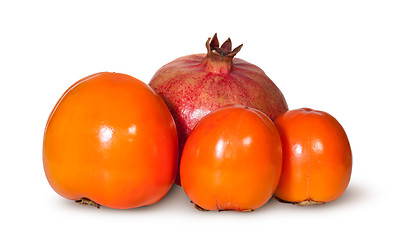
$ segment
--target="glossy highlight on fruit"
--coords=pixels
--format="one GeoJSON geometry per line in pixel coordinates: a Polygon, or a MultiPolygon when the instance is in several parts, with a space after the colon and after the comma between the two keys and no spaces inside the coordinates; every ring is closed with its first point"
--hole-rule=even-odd
{"type": "Polygon", "coordinates": [[[276,128],[271,120],[264,114],[257,110],[240,106],[227,106],[214,111],[203,118],[194,129],[186,142],[181,159],[180,170],[181,183],[185,192],[198,209],[209,210],[217,210],[252,211],[264,205],[272,196],[278,184],[281,171],[282,159],[282,151],[280,137],[276,128]]]}
{"type": "Polygon", "coordinates": [[[275,193],[275,197],[281,201],[294,203],[300,205],[307,205],[320,204],[335,200],[343,194],[349,184],[352,167],[352,157],[350,145],[345,131],[337,120],[326,112],[318,111],[307,108],[303,108],[286,112],[277,118],[274,122],[281,136],[283,148],[283,168],[279,184],[275,193]]]}
{"type": "Polygon", "coordinates": [[[113,208],[125,209],[138,207],[155,203],[165,196],[174,182],[177,171],[178,146],[176,129],[174,121],[162,98],[153,91],[149,86],[133,77],[124,74],[105,72],[91,75],[77,82],[66,91],[55,106],[48,120],[45,130],[43,148],[43,163],[47,179],[54,190],[63,197],[83,204],[102,205],[113,208]]]}
{"type": "Polygon", "coordinates": [[[197,54],[181,57],[165,65],[156,72],[149,84],[158,94],[162,96],[173,116],[177,126],[179,141],[180,152],[181,152],[187,138],[197,123],[206,115],[212,111],[229,104],[239,104],[260,110],[273,120],[288,109],[286,101],[283,95],[279,89],[265,73],[262,69],[257,66],[235,57],[242,47],[241,45],[232,50],[232,44],[229,38],[220,47],[216,33],[214,37],[206,42],[207,54],[197,54]]]}

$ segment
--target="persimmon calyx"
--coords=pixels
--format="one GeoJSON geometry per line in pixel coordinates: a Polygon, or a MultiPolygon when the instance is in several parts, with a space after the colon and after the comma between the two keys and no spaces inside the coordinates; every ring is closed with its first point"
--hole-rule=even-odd
{"type": "Polygon", "coordinates": [[[208,210],[203,208],[196,204],[194,204],[195,209],[199,210],[200,211],[210,211],[208,210]]]}
{"type": "Polygon", "coordinates": [[[310,199],[311,200],[306,200],[299,202],[294,203],[299,206],[306,206],[317,205],[321,205],[326,203],[324,202],[314,201],[310,199]]]}
{"type": "Polygon", "coordinates": [[[287,201],[279,198],[275,196],[273,198],[282,203],[287,203],[294,204],[299,206],[303,206],[320,205],[325,204],[325,202],[315,201],[311,199],[303,200],[305,201],[295,202],[287,201]]]}
{"type": "MultiPolygon", "coordinates": [[[[219,212],[226,211],[230,211],[245,212],[252,212],[255,210],[253,209],[238,210],[234,209],[221,209],[217,208],[218,213],[219,212]]],[[[196,209],[200,211],[211,211],[206,209],[205,209],[198,205],[194,203],[195,210],[196,209]]],[[[193,203],[192,200],[191,203],[193,203]]]]}
{"type": "Polygon", "coordinates": [[[83,198],[85,197],[82,198],[78,200],[75,200],[75,202],[83,205],[88,205],[93,206],[99,209],[101,205],[87,198],[83,198]]]}

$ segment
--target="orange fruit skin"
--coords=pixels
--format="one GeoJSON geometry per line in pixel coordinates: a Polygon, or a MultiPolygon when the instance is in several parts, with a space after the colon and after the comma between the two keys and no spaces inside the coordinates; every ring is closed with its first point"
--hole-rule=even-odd
{"type": "Polygon", "coordinates": [[[282,156],[281,141],[277,130],[273,123],[266,115],[259,111],[250,109],[240,106],[229,106],[217,110],[204,117],[193,130],[187,140],[183,151],[180,166],[181,183],[185,192],[194,203],[206,210],[228,210],[243,211],[254,210],[265,204],[272,196],[277,186],[281,172],[282,156]]]}
{"type": "Polygon", "coordinates": [[[281,136],[283,148],[283,168],[279,184],[275,193],[276,198],[286,201],[297,203],[305,201],[324,202],[333,201],[342,195],[348,186],[350,179],[352,167],[352,157],[350,145],[346,134],[343,128],[337,120],[326,112],[318,111],[307,108],[292,110],[285,113],[278,117],[274,122],[281,136]]]}
{"type": "Polygon", "coordinates": [[[87,198],[97,203],[108,207],[121,209],[132,208],[153,204],[163,198],[173,184],[177,170],[178,143],[175,124],[170,113],[161,97],[153,92],[146,84],[128,75],[116,73],[102,72],[87,77],[77,82],[66,91],[57,103],[49,117],[45,130],[43,145],[43,163],[46,176],[51,186],[57,193],[67,199],[76,200],[87,198]]]}

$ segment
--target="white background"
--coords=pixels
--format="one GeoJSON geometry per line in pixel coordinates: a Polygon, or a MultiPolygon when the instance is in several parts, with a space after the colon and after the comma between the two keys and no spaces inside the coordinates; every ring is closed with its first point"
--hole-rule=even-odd
{"type": "Polygon", "coordinates": [[[351,238],[359,237],[391,239],[393,235],[391,229],[393,168],[392,145],[392,118],[393,46],[393,8],[388,1],[263,1],[160,1],[155,2],[147,1],[16,1],[0,2],[0,128],[0,190],[1,224],[0,239],[38,238],[43,239],[145,239],[149,238],[162,239],[266,239],[271,238],[312,239],[351,238]],[[59,97],[74,82],[95,72],[110,71],[129,74],[147,83],[158,68],[180,56],[205,52],[205,41],[217,31],[221,43],[230,36],[234,45],[245,44],[237,56],[261,67],[283,92],[291,109],[309,107],[328,112],[338,119],[346,131],[351,143],[353,154],[353,173],[349,187],[339,200],[321,206],[301,207],[271,201],[254,213],[218,212],[200,212],[195,210],[180,187],[175,186],[164,199],[155,205],[128,210],[100,209],[76,204],[57,195],[48,184],[42,166],[42,139],[47,118],[59,97]]]}

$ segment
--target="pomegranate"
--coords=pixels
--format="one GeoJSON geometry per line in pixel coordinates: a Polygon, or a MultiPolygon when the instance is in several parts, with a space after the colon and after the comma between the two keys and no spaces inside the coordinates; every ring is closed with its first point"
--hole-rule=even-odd
{"type": "MultiPolygon", "coordinates": [[[[197,54],[181,57],[161,67],[154,75],[149,84],[165,101],[174,118],[177,127],[179,140],[179,150],[181,152],[187,138],[196,124],[206,115],[212,111],[229,104],[238,104],[254,108],[264,112],[267,116],[273,120],[281,114],[287,111],[288,107],[284,97],[280,90],[260,68],[239,58],[234,58],[236,54],[240,51],[243,45],[241,45],[232,50],[232,44],[229,37],[220,47],[216,33],[213,38],[209,38],[206,43],[207,54],[197,54]]],[[[180,180],[178,176],[176,183],[180,186],[180,180]]]]}

